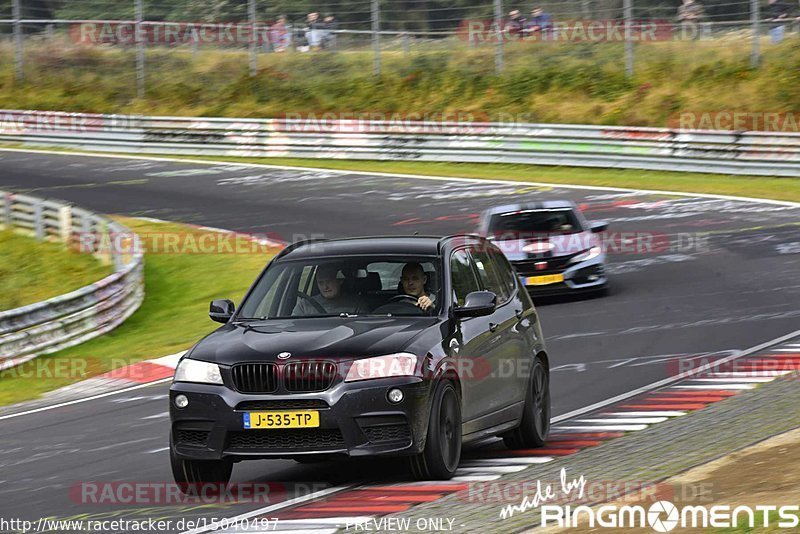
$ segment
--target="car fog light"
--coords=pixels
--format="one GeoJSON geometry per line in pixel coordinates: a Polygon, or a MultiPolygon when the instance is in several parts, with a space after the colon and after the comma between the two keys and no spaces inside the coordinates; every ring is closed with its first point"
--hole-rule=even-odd
{"type": "Polygon", "coordinates": [[[186,407],[189,403],[188,398],[184,395],[178,395],[175,399],[175,404],[177,408],[181,409],[186,407]]]}
{"type": "Polygon", "coordinates": [[[387,395],[389,402],[394,403],[398,403],[402,401],[404,396],[402,390],[394,388],[390,390],[387,395]]]}
{"type": "Polygon", "coordinates": [[[588,280],[591,281],[595,281],[599,279],[598,275],[590,275],[589,277],[588,275],[588,280]]]}

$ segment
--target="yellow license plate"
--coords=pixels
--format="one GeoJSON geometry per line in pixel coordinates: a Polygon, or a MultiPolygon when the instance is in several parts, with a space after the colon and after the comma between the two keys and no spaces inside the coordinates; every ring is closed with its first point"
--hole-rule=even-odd
{"type": "Polygon", "coordinates": [[[271,412],[247,412],[243,414],[243,423],[245,429],[269,429],[292,428],[314,428],[320,426],[319,415],[319,411],[273,411],[271,412]]]}
{"type": "Polygon", "coordinates": [[[551,274],[553,275],[532,276],[526,277],[525,281],[525,285],[531,285],[535,286],[542,285],[546,285],[563,282],[564,278],[563,274],[551,274]]]}

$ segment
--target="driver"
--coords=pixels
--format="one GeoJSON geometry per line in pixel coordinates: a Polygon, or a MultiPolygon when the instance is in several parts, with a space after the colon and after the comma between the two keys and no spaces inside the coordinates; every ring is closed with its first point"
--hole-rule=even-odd
{"type": "Polygon", "coordinates": [[[429,280],[422,267],[419,263],[414,262],[412,263],[407,263],[403,268],[401,276],[401,288],[404,294],[418,298],[417,299],[416,305],[424,311],[429,310],[434,304],[435,298],[435,294],[428,294],[425,290],[425,284],[429,280]]]}
{"type": "Polygon", "coordinates": [[[356,296],[346,294],[341,290],[344,282],[344,277],[338,267],[330,265],[322,265],[317,268],[316,283],[320,293],[312,297],[298,299],[292,314],[296,316],[313,315],[321,315],[320,307],[327,314],[338,314],[342,313],[355,314],[363,312],[366,308],[361,300],[356,296]],[[316,306],[310,301],[316,302],[316,306]]]}

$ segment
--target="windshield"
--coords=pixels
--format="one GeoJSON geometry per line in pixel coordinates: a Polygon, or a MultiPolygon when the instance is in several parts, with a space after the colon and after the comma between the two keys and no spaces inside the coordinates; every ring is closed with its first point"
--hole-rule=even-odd
{"type": "Polygon", "coordinates": [[[271,266],[242,305],[237,320],[257,319],[300,318],[364,315],[399,316],[428,316],[437,314],[441,305],[438,260],[433,257],[366,257],[276,262],[271,266]]]}
{"type": "Polygon", "coordinates": [[[555,209],[547,209],[523,210],[495,215],[491,218],[489,230],[490,235],[500,239],[524,239],[527,235],[556,234],[568,234],[582,231],[581,225],[572,208],[557,208],[555,209]]]}

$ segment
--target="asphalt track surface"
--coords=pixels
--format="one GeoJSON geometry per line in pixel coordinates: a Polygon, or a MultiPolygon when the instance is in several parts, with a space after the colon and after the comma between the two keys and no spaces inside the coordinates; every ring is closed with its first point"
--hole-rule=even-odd
{"type": "MultiPolygon", "coordinates": [[[[449,180],[431,180],[303,170],[293,170],[0,151],[0,188],[68,201],[100,212],[163,219],[262,234],[289,241],[299,237],[335,237],[361,235],[446,234],[473,230],[477,213],[493,205],[529,200],[569,198],[579,203],[588,219],[610,221],[612,294],[606,298],[537,300],[552,363],[553,416],[561,415],[674,375],[679,357],[734,353],[796,330],[800,319],[800,208],[686,196],[449,180]]],[[[166,383],[132,392],[0,422],[0,516],[34,520],[44,517],[88,519],[230,517],[257,507],[252,505],[181,506],[159,503],[122,506],[87,504],[76,489],[82,481],[169,482],[166,383]]],[[[402,476],[402,471],[390,462],[332,463],[312,466],[277,460],[237,464],[233,481],[272,483],[276,499],[302,494],[320,487],[402,476]]],[[[536,179],[546,183],[548,171],[537,171],[536,179]]],[[[242,295],[218,295],[238,299],[242,295]]]]}

